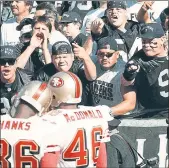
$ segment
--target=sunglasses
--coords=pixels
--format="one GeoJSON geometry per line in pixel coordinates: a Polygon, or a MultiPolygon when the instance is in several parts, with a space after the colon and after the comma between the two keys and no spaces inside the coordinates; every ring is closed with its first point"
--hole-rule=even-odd
{"type": "Polygon", "coordinates": [[[100,52],[97,54],[98,56],[103,58],[105,56],[108,58],[112,57],[114,53],[115,52],[111,53],[104,53],[100,52]]]}
{"type": "Polygon", "coordinates": [[[7,64],[8,62],[8,65],[14,65],[15,63],[15,59],[0,59],[0,65],[2,66],[7,64]]]}

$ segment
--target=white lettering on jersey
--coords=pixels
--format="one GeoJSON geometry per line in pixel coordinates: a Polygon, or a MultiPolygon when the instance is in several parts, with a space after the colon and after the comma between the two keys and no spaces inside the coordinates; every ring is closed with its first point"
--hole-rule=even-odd
{"type": "Polygon", "coordinates": [[[138,51],[142,49],[142,43],[141,38],[137,37],[136,38],[129,52],[128,57],[131,58],[134,54],[137,48],[138,51]]]}
{"type": "Polygon", "coordinates": [[[83,11],[87,10],[90,10],[92,7],[92,2],[91,1],[87,1],[85,5],[83,2],[72,1],[70,9],[70,11],[74,9],[77,2],[77,8],[80,10],[85,10],[83,11]]]}
{"type": "MultiPolygon", "coordinates": [[[[169,84],[169,80],[164,81],[163,78],[165,75],[169,76],[169,74],[168,69],[163,70],[160,74],[158,79],[159,85],[159,86],[163,87],[167,87],[169,84]]],[[[161,91],[160,94],[161,96],[165,97],[169,97],[169,92],[161,91]]]]}
{"type": "MultiPolygon", "coordinates": [[[[137,49],[138,51],[142,49],[142,45],[141,38],[137,37],[136,38],[128,54],[124,51],[120,51],[120,55],[121,55],[123,60],[126,62],[133,56],[137,49]]],[[[115,39],[118,45],[125,45],[124,40],[122,39],[115,39]]]]}
{"type": "MultiPolygon", "coordinates": [[[[5,116],[1,116],[1,121],[0,126],[1,130],[0,149],[0,156],[1,158],[0,167],[14,168],[23,167],[28,167],[39,168],[40,165],[39,162],[41,158],[44,154],[47,148],[51,146],[56,146],[54,142],[56,141],[49,137],[51,137],[55,131],[56,128],[54,124],[52,124],[49,122],[41,120],[38,116],[34,116],[29,118],[30,119],[18,119],[12,118],[8,115],[6,114],[5,116]]],[[[57,151],[57,148],[55,148],[54,147],[55,151],[57,151]]],[[[52,150],[53,151],[53,147],[52,150]]]]}

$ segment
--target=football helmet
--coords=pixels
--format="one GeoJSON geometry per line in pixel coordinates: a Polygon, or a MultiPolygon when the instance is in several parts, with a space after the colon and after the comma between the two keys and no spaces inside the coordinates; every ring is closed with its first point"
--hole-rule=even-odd
{"type": "Polygon", "coordinates": [[[76,104],[81,102],[82,90],[82,84],[79,78],[74,74],[70,72],[59,72],[57,73],[51,77],[48,83],[48,85],[51,90],[53,94],[53,100],[51,106],[57,107],[62,103],[72,104],[76,104]]]}
{"type": "Polygon", "coordinates": [[[51,104],[52,100],[52,93],[48,86],[47,87],[47,83],[38,81],[31,81],[31,82],[24,86],[19,92],[19,93],[15,95],[12,99],[12,106],[9,113],[13,118],[16,114],[16,109],[20,102],[20,100],[24,100],[25,101],[31,105],[39,112],[38,115],[40,115],[48,109],[51,104]]]}

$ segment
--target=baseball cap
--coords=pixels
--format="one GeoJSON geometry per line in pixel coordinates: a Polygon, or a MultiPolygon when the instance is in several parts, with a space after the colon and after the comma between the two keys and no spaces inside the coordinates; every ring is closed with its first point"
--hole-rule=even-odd
{"type": "Polygon", "coordinates": [[[141,29],[141,38],[151,39],[155,38],[159,38],[165,35],[165,33],[161,25],[162,24],[156,23],[147,23],[146,25],[145,23],[141,29]]]}
{"type": "Polygon", "coordinates": [[[112,0],[114,1],[108,1],[107,5],[107,9],[116,8],[121,8],[126,10],[127,9],[127,5],[126,1],[116,0],[112,0]]]}
{"type": "Polygon", "coordinates": [[[16,48],[12,46],[0,46],[0,59],[11,59],[16,60],[17,56],[18,56],[17,53],[16,48]]]}
{"type": "Polygon", "coordinates": [[[70,44],[64,41],[59,41],[55,43],[54,43],[52,47],[52,55],[68,54],[74,53],[72,51],[72,48],[70,44]]]}
{"type": "Polygon", "coordinates": [[[33,19],[31,18],[24,18],[16,28],[17,31],[21,31],[24,26],[27,25],[32,25],[33,21],[33,19]]]}
{"type": "Polygon", "coordinates": [[[62,16],[60,23],[66,23],[77,22],[82,23],[82,20],[79,14],[75,12],[65,12],[62,16]]]}
{"type": "Polygon", "coordinates": [[[118,46],[116,41],[115,40],[112,36],[108,36],[108,37],[101,38],[98,42],[98,50],[103,49],[108,49],[117,51],[118,50],[118,46]]]}

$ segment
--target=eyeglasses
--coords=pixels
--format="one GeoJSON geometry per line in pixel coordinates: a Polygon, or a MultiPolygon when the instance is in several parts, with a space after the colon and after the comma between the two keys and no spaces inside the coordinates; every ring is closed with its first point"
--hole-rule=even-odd
{"type": "Polygon", "coordinates": [[[105,56],[108,58],[109,58],[113,56],[114,52],[112,53],[107,53],[99,52],[97,55],[102,58],[105,56]]]}
{"type": "Polygon", "coordinates": [[[0,59],[0,65],[2,66],[7,64],[10,65],[14,65],[15,63],[15,59],[0,59]]]}

